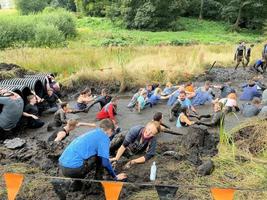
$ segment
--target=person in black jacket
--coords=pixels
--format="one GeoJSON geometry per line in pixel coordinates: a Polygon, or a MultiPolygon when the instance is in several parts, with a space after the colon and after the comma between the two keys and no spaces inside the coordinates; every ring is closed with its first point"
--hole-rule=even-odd
{"type": "Polygon", "coordinates": [[[119,140],[117,140],[117,144],[112,145],[111,146],[111,150],[109,151],[114,151],[119,146],[118,144],[122,144],[119,148],[115,157],[110,159],[111,162],[117,162],[121,157],[123,155],[127,157],[131,157],[131,156],[145,152],[145,155],[142,156],[136,159],[131,160],[125,165],[125,169],[129,169],[132,165],[137,164],[143,163],[150,159],[155,155],[157,142],[156,139],[155,135],[160,132],[160,125],[157,121],[153,121],[148,123],[145,127],[143,126],[136,126],[130,129],[128,133],[124,136],[123,137],[123,132],[120,137],[118,134],[119,140]]]}

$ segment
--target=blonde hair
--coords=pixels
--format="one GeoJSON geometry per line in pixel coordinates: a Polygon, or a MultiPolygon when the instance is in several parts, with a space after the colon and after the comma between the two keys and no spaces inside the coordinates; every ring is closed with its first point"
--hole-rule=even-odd
{"type": "Polygon", "coordinates": [[[172,87],[174,85],[170,82],[167,82],[166,85],[166,87],[172,87]]]}
{"type": "Polygon", "coordinates": [[[160,89],[159,87],[155,89],[154,94],[155,95],[159,94],[161,91],[161,87],[160,89]]]}

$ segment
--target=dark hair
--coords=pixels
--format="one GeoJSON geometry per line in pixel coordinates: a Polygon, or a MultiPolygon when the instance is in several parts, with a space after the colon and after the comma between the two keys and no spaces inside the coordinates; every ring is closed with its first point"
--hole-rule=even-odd
{"type": "Polygon", "coordinates": [[[185,94],[186,96],[186,93],[183,89],[182,91],[181,89],[180,94],[185,94]]]}
{"type": "Polygon", "coordinates": [[[161,112],[158,112],[154,114],[153,119],[155,121],[160,121],[162,119],[163,115],[161,112]]]}
{"type": "Polygon", "coordinates": [[[68,103],[66,102],[62,102],[60,105],[62,109],[68,105],[68,103]]]}
{"type": "Polygon", "coordinates": [[[116,102],[114,101],[119,100],[119,97],[118,96],[114,96],[113,98],[112,96],[111,102],[116,102]]]}
{"type": "Polygon", "coordinates": [[[182,112],[180,113],[184,113],[187,117],[187,112],[186,112],[188,109],[188,107],[182,107],[180,111],[182,112]]]}
{"type": "Polygon", "coordinates": [[[109,119],[105,119],[101,121],[99,125],[99,127],[105,130],[105,131],[109,129],[110,129],[114,130],[115,128],[114,123],[109,119]]]}
{"type": "Polygon", "coordinates": [[[85,88],[84,90],[80,92],[81,95],[91,92],[91,89],[89,88],[85,88]]]}
{"type": "Polygon", "coordinates": [[[101,93],[106,93],[107,95],[108,92],[109,91],[105,88],[104,87],[101,91],[101,93]]]}

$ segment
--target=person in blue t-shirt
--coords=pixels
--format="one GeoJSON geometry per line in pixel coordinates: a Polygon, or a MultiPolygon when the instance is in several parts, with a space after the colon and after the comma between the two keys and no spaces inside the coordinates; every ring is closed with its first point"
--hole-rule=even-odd
{"type": "Polygon", "coordinates": [[[259,72],[263,74],[266,70],[266,61],[262,59],[258,59],[260,60],[257,60],[253,67],[257,72],[259,72]]]}
{"type": "Polygon", "coordinates": [[[210,103],[214,102],[213,101],[213,97],[215,96],[211,88],[210,87],[210,82],[208,81],[206,81],[204,86],[197,89],[195,93],[195,96],[191,99],[192,103],[192,105],[196,106],[203,105],[207,102],[210,103]]]}
{"type": "Polygon", "coordinates": [[[153,105],[157,105],[161,99],[162,100],[169,99],[169,97],[172,95],[165,96],[161,96],[161,90],[160,88],[156,88],[152,96],[150,96],[148,102],[149,102],[153,105]]]}
{"type": "Polygon", "coordinates": [[[72,178],[85,178],[92,168],[96,163],[96,170],[95,179],[102,179],[103,169],[104,167],[108,172],[112,176],[114,180],[122,180],[126,178],[126,174],[122,173],[123,174],[116,175],[109,160],[109,153],[110,141],[109,137],[111,136],[114,131],[114,126],[113,122],[109,119],[105,119],[100,122],[99,128],[93,130],[85,134],[80,136],[71,142],[66,148],[62,154],[59,159],[59,165],[62,172],[64,176],[72,178]]]}
{"type": "Polygon", "coordinates": [[[243,101],[250,101],[255,97],[259,97],[259,98],[261,97],[261,93],[258,91],[257,86],[253,80],[249,80],[248,84],[244,85],[242,95],[241,93],[240,100],[243,101]]]}

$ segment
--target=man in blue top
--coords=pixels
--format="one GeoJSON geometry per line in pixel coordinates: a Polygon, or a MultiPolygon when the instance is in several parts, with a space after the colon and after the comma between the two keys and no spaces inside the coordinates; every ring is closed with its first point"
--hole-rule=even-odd
{"type": "Polygon", "coordinates": [[[253,67],[256,71],[262,73],[263,74],[266,70],[266,61],[261,59],[260,59],[258,60],[257,60],[253,67]]]}
{"type": "Polygon", "coordinates": [[[115,180],[122,180],[126,178],[126,174],[122,174],[116,175],[113,169],[109,160],[109,155],[110,137],[114,131],[114,126],[113,122],[109,119],[105,119],[100,122],[99,128],[93,130],[85,134],[80,136],[71,142],[67,147],[62,154],[59,159],[59,164],[61,169],[64,176],[74,178],[85,178],[86,176],[96,163],[96,179],[102,179],[103,168],[105,168],[113,178],[115,180]]]}

